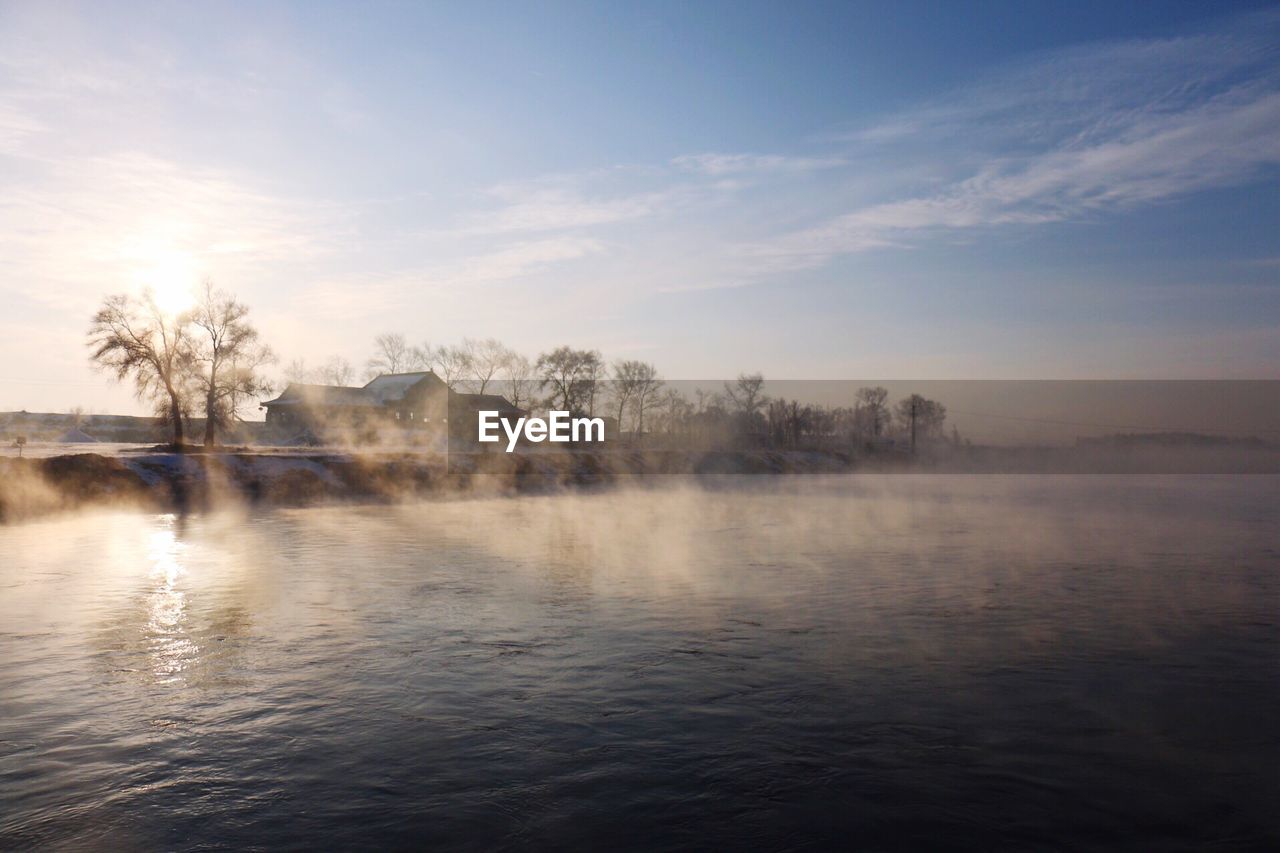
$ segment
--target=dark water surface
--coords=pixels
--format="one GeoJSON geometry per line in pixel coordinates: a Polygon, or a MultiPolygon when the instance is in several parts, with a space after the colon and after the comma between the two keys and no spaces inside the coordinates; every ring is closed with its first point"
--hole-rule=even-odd
{"type": "Polygon", "coordinates": [[[193,518],[106,513],[0,528],[0,848],[455,847],[706,848],[1249,849],[1280,841],[1280,477],[901,477],[768,480],[710,492],[677,483],[646,491],[434,503],[415,506],[258,511],[193,518]]]}

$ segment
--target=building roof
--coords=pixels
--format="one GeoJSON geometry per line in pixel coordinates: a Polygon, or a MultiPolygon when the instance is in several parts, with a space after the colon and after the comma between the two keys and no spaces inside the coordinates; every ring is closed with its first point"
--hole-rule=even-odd
{"type": "Polygon", "coordinates": [[[264,406],[316,405],[350,407],[377,407],[381,405],[377,399],[363,388],[297,383],[290,383],[279,397],[263,403],[264,406]]]}
{"type": "MultiPolygon", "coordinates": [[[[358,408],[382,408],[402,401],[408,392],[426,380],[443,388],[446,384],[431,371],[379,375],[361,388],[300,383],[290,383],[279,397],[263,403],[264,406],[320,406],[358,408]]],[[[526,414],[500,395],[459,393],[450,390],[450,403],[473,411],[494,410],[507,414],[526,414]]]]}
{"type": "Polygon", "coordinates": [[[429,377],[440,383],[444,383],[430,370],[424,371],[389,374],[382,374],[370,381],[361,389],[369,394],[381,405],[402,400],[410,389],[429,377]]]}
{"type": "Polygon", "coordinates": [[[456,402],[472,410],[494,410],[505,413],[527,414],[522,410],[518,409],[509,401],[500,395],[488,394],[474,394],[454,392],[453,397],[456,402]]]}

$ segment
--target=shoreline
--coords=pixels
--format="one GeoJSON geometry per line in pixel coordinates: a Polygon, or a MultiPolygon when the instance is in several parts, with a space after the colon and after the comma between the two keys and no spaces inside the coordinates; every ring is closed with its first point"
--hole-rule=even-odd
{"type": "Polygon", "coordinates": [[[454,454],[450,458],[404,452],[360,453],[231,448],[221,450],[177,453],[157,448],[114,455],[80,453],[30,458],[0,458],[0,524],[80,509],[122,506],[154,511],[199,511],[229,505],[296,507],[323,504],[371,504],[450,497],[537,494],[656,481],[663,476],[677,476],[705,483],[740,476],[839,474],[1279,474],[1280,454],[1202,451],[1174,454],[1164,452],[990,449],[945,457],[868,456],[817,450],[729,450],[707,451],[637,450],[454,454]]]}
{"type": "Polygon", "coordinates": [[[223,452],[142,452],[109,456],[87,453],[24,459],[0,459],[0,524],[85,508],[123,506],[155,511],[199,511],[229,504],[277,506],[302,506],[337,503],[370,504],[454,496],[534,494],[614,485],[621,481],[642,481],[668,475],[700,477],[739,474],[825,474],[853,471],[852,458],[838,454],[798,451],[720,452],[695,453],[666,451],[603,454],[584,451],[536,454],[454,454],[450,459],[411,453],[275,453],[239,449],[223,452]]]}

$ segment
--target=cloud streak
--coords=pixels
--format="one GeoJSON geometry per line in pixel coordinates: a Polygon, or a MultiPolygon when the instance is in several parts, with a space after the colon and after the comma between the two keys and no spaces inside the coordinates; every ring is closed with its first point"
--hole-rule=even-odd
{"type": "Polygon", "coordinates": [[[674,198],[674,193],[667,191],[642,192],[614,197],[587,196],[572,188],[506,187],[490,192],[505,204],[498,208],[469,214],[457,233],[465,235],[491,235],[518,232],[540,232],[584,229],[630,221],[650,216],[666,207],[674,198]]]}
{"type": "MultiPolygon", "coordinates": [[[[1121,212],[1201,191],[1244,184],[1280,164],[1280,88],[1273,54],[1260,49],[1255,38],[1221,34],[1203,38],[1117,44],[1070,51],[1019,68],[960,95],[945,107],[928,107],[891,118],[867,130],[842,137],[868,155],[883,146],[899,147],[915,158],[931,152],[943,169],[964,173],[928,191],[860,207],[773,240],[757,252],[769,270],[818,266],[839,255],[889,247],[909,248],[945,232],[1039,225],[1121,212]]],[[[1273,17],[1264,20],[1277,31],[1273,17]]]]}
{"type": "Polygon", "coordinates": [[[803,157],[772,154],[764,155],[759,154],[703,153],[677,156],[670,162],[678,169],[715,177],[748,174],[801,174],[821,170],[837,168],[849,164],[846,159],[839,157],[803,157]]]}

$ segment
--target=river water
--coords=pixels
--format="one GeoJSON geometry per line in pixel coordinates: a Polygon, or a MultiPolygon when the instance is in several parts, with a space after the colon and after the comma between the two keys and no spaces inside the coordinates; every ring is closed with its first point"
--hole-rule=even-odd
{"type": "Polygon", "coordinates": [[[907,476],[743,479],[718,489],[671,481],[647,490],[426,503],[413,506],[234,511],[191,517],[104,512],[0,528],[0,848],[168,849],[461,847],[704,848],[1243,849],[1280,841],[1280,477],[1005,477],[907,476]]]}

